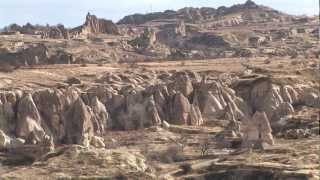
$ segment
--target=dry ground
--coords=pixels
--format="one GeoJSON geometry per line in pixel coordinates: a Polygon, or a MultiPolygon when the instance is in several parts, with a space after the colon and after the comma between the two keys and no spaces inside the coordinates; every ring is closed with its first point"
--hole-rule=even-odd
{"type": "Polygon", "coordinates": [[[266,71],[258,72],[283,77],[287,76],[302,81],[305,79],[317,81],[320,77],[320,73],[316,73],[316,69],[310,70],[311,64],[315,64],[318,60],[308,60],[276,59],[271,59],[271,63],[267,64],[265,62],[265,58],[254,58],[248,59],[230,58],[228,59],[200,60],[172,61],[164,61],[152,62],[138,63],[134,66],[129,64],[105,64],[101,66],[95,64],[81,65],[74,64],[68,65],[56,65],[36,66],[28,68],[19,69],[11,73],[4,73],[0,72],[0,89],[27,88],[52,87],[64,81],[69,77],[76,77],[89,84],[98,77],[108,72],[119,72],[129,70],[134,70],[138,68],[145,68],[151,70],[159,71],[182,70],[190,70],[199,72],[204,71],[209,71],[216,74],[227,73],[232,73],[236,74],[243,73],[246,69],[245,64],[256,67],[265,69],[266,71]],[[292,65],[292,61],[302,62],[305,64],[299,63],[301,64],[292,65]]]}

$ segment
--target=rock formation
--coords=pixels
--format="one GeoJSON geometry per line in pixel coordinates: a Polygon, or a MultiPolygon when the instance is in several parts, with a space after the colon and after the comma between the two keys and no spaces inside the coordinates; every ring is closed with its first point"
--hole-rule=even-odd
{"type": "Polygon", "coordinates": [[[49,26],[47,31],[40,32],[41,38],[46,39],[68,39],[70,38],[69,31],[70,30],[66,29],[63,25],[58,25],[56,26],[50,27],[49,26]]]}
{"type": "Polygon", "coordinates": [[[154,46],[154,43],[155,45],[157,39],[156,38],[156,34],[154,30],[150,28],[145,28],[143,33],[138,37],[130,41],[129,40],[129,44],[137,48],[143,49],[147,49],[146,48],[154,46]]]}
{"type": "Polygon", "coordinates": [[[86,19],[85,23],[81,26],[75,28],[70,31],[73,37],[83,36],[87,36],[91,34],[95,34],[100,33],[108,34],[119,35],[119,31],[117,27],[113,22],[109,20],[101,19],[97,18],[95,15],[91,15],[89,12],[86,17],[86,19]]]}
{"type": "Polygon", "coordinates": [[[179,20],[177,23],[177,25],[175,29],[175,33],[178,35],[182,36],[186,36],[187,35],[186,32],[186,26],[183,20],[179,20]]]}
{"type": "Polygon", "coordinates": [[[242,122],[241,129],[243,145],[245,147],[255,147],[260,145],[261,144],[266,143],[270,145],[274,145],[274,142],[272,134],[272,130],[268,119],[265,112],[256,112],[251,119],[247,119],[243,121],[242,122]]]}
{"type": "Polygon", "coordinates": [[[31,94],[27,94],[26,96],[21,99],[18,105],[17,110],[17,117],[16,132],[17,136],[26,139],[28,144],[29,143],[35,144],[42,141],[45,134],[44,130],[41,125],[41,117],[39,112],[32,98],[31,94]]]}
{"type": "Polygon", "coordinates": [[[89,108],[85,105],[81,98],[75,101],[71,108],[66,112],[66,121],[65,119],[66,125],[66,142],[69,144],[78,144],[86,146],[89,146],[92,137],[94,132],[94,129],[92,119],[93,118],[89,108]]]}
{"type": "Polygon", "coordinates": [[[85,145],[93,144],[102,147],[103,143],[99,137],[103,136],[109,130],[131,130],[144,128],[152,126],[158,126],[166,122],[171,124],[199,126],[207,122],[223,119],[229,120],[234,128],[230,130],[235,134],[239,134],[239,123],[242,122],[244,128],[248,128],[248,133],[245,141],[257,140],[257,137],[272,145],[272,139],[270,135],[270,126],[276,128],[282,118],[293,113],[297,105],[302,105],[319,108],[319,91],[307,85],[274,84],[268,77],[255,77],[251,79],[239,79],[229,85],[222,80],[218,81],[204,77],[201,82],[198,73],[188,71],[167,73],[163,72],[157,74],[153,72],[135,73],[128,71],[127,74],[118,73],[108,74],[97,81],[102,85],[81,89],[72,86],[58,89],[43,89],[32,91],[7,91],[0,94],[0,129],[10,137],[16,137],[25,139],[27,144],[34,144],[43,143],[48,135],[54,143],[80,144],[85,145]],[[262,134],[261,138],[258,133],[262,134]]]}

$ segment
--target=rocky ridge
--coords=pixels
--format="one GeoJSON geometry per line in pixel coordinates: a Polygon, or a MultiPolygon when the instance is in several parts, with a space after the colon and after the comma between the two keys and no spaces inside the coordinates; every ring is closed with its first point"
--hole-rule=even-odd
{"type": "Polygon", "coordinates": [[[238,25],[245,22],[246,20],[253,21],[258,21],[263,18],[254,15],[258,14],[258,12],[268,14],[265,18],[266,20],[267,18],[271,21],[280,21],[284,18],[289,18],[289,16],[285,14],[278,11],[275,11],[269,8],[264,6],[258,5],[254,2],[249,0],[243,4],[234,5],[230,7],[221,6],[216,9],[207,7],[199,8],[193,8],[189,7],[180,9],[176,11],[169,10],[162,12],[158,12],[146,14],[139,14],[129,15],[120,20],[119,20],[118,24],[143,24],[149,21],[155,21],[163,19],[177,19],[175,18],[181,19],[189,23],[198,23],[215,20],[217,17],[226,16],[239,13],[246,12],[246,13],[241,14],[241,21],[233,19],[233,20],[229,22],[225,22],[225,25],[238,25]]]}

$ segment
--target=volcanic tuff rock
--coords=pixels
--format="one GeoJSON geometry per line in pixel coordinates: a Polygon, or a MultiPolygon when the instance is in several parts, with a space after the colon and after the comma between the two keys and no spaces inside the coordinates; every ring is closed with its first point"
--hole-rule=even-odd
{"type": "Polygon", "coordinates": [[[70,109],[66,112],[65,120],[66,124],[66,129],[68,129],[68,131],[66,131],[66,142],[69,144],[78,144],[83,145],[87,147],[90,145],[90,142],[94,132],[93,124],[92,119],[93,118],[89,108],[84,103],[81,98],[78,98],[74,103],[70,109]]]}
{"type": "Polygon", "coordinates": [[[29,92],[14,91],[0,93],[1,101],[0,107],[1,129],[10,136],[14,136],[25,139],[27,143],[39,143],[44,140],[44,136],[51,136],[55,143],[73,143],[86,145],[93,144],[103,147],[103,142],[96,138],[113,129],[131,130],[143,128],[161,124],[165,121],[171,124],[188,125],[200,125],[216,119],[227,119],[231,121],[241,121],[250,123],[262,118],[250,118],[258,112],[264,112],[269,120],[272,127],[277,127],[282,118],[295,112],[296,106],[302,105],[319,108],[319,91],[311,86],[296,84],[274,84],[271,79],[262,76],[249,79],[238,79],[228,85],[225,81],[219,82],[204,77],[201,81],[197,73],[188,71],[170,73],[166,72],[158,73],[146,71],[142,73],[125,72],[131,74],[129,80],[125,74],[109,74],[97,80],[102,85],[81,89],[72,87],[57,89],[46,89],[29,92]]]}
{"type": "Polygon", "coordinates": [[[49,30],[48,31],[40,32],[41,38],[46,39],[50,38],[53,39],[69,39],[70,37],[69,30],[62,25],[56,25],[58,26],[49,27],[49,30]]]}
{"type": "Polygon", "coordinates": [[[86,17],[86,19],[85,23],[81,26],[75,28],[71,30],[70,31],[73,37],[84,36],[91,35],[89,34],[103,33],[117,35],[119,35],[119,31],[117,26],[111,21],[110,20],[100,19],[95,16],[88,13],[86,17]]]}
{"type": "Polygon", "coordinates": [[[17,111],[17,120],[16,133],[18,137],[24,138],[28,141],[26,142],[34,144],[38,143],[42,141],[44,136],[45,136],[45,132],[42,126],[41,125],[41,118],[38,110],[32,98],[31,94],[28,94],[22,98],[18,104],[17,111]]]}
{"type": "Polygon", "coordinates": [[[264,112],[262,113],[257,111],[253,116],[252,119],[246,119],[242,121],[241,131],[243,134],[243,146],[246,147],[251,147],[257,145],[257,143],[266,143],[272,145],[274,144],[274,142],[272,134],[272,130],[268,119],[265,113],[264,112]]]}
{"type": "Polygon", "coordinates": [[[29,23],[25,24],[27,25],[22,26],[16,25],[18,24],[13,24],[5,28],[7,33],[12,32],[17,32],[22,34],[31,35],[39,35],[41,38],[46,39],[50,38],[53,39],[69,39],[69,30],[63,26],[64,25],[59,24],[56,26],[48,26],[50,25],[44,26],[36,25],[32,25],[29,23]]]}
{"type": "Polygon", "coordinates": [[[16,24],[11,25],[6,28],[6,32],[18,32],[22,34],[35,35],[39,35],[41,38],[46,39],[65,39],[76,38],[80,36],[86,36],[90,34],[101,33],[119,35],[119,31],[117,26],[111,21],[110,20],[100,19],[95,16],[88,13],[86,17],[86,21],[83,25],[70,30],[64,27],[63,25],[59,24],[56,26],[51,26],[47,25],[47,26],[32,25],[28,23],[22,27],[16,24]]]}

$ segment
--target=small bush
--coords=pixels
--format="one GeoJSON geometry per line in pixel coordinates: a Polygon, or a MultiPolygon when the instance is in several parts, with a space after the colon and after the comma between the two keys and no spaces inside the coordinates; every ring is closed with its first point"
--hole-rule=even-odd
{"type": "Polygon", "coordinates": [[[284,66],[283,64],[279,64],[278,67],[279,68],[281,69],[285,67],[284,66]]]}

